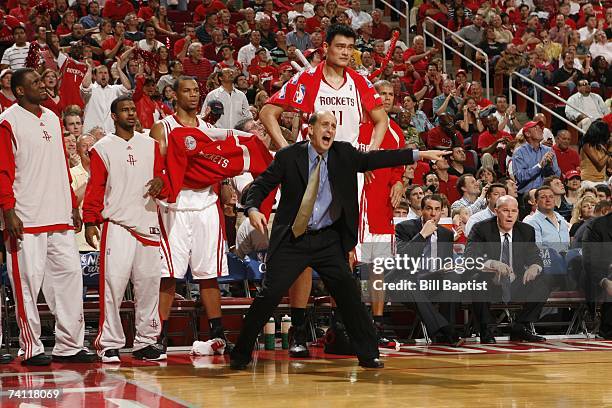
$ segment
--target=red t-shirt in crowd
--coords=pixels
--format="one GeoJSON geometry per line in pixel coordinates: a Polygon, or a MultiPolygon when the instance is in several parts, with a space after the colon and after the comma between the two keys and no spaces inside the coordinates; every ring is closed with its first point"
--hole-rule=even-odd
{"type": "MultiPolygon", "coordinates": [[[[450,149],[453,145],[453,141],[451,137],[444,132],[442,128],[438,126],[432,129],[427,132],[427,146],[430,148],[438,147],[442,147],[450,149]]],[[[460,133],[456,131],[455,133],[456,137],[456,144],[462,146],[464,145],[464,138],[460,133]]]]}
{"type": "Polygon", "coordinates": [[[381,39],[385,41],[390,39],[391,33],[391,31],[388,25],[384,23],[380,23],[382,24],[374,24],[372,28],[372,37],[376,39],[381,39]]]}
{"type": "Polygon", "coordinates": [[[458,177],[450,174],[448,174],[448,181],[443,181],[438,175],[439,183],[438,193],[445,195],[451,204],[460,199],[461,197],[459,193],[456,188],[458,177]]]}
{"type": "Polygon", "coordinates": [[[313,17],[306,19],[306,23],[305,30],[308,33],[312,33],[317,29],[321,27],[321,23],[317,16],[313,16],[313,17]]]}
{"type": "Polygon", "coordinates": [[[481,98],[477,103],[478,106],[482,109],[486,108],[488,106],[492,105],[492,102],[486,98],[481,98]]]}
{"type": "Polygon", "coordinates": [[[424,20],[426,16],[427,18],[426,12],[430,9],[434,9],[438,10],[438,12],[430,17],[444,25],[447,23],[448,19],[446,14],[441,12],[435,7],[431,4],[427,3],[424,3],[419,7],[418,12],[419,21],[420,21],[424,20]]]}
{"type": "Polygon", "coordinates": [[[16,103],[16,100],[12,100],[8,98],[1,92],[0,93],[0,112],[2,112],[11,106],[16,103]]]}
{"type": "Polygon", "coordinates": [[[481,133],[478,139],[478,144],[477,146],[479,150],[485,149],[495,142],[505,137],[510,140],[514,139],[512,135],[504,131],[500,130],[494,135],[487,130],[481,133]]]}
{"type": "Polygon", "coordinates": [[[29,8],[22,9],[21,7],[17,7],[10,10],[9,14],[14,17],[18,19],[20,22],[25,24],[27,22],[32,9],[28,7],[29,8]]]}
{"type": "Polygon", "coordinates": [[[107,0],[104,6],[102,15],[106,18],[110,19],[114,21],[119,20],[123,20],[127,14],[131,13],[135,11],[131,1],[126,0],[122,0],[119,5],[117,0],[107,0]]]}
{"type": "Polygon", "coordinates": [[[204,59],[198,62],[199,63],[194,63],[189,57],[185,57],[182,62],[184,75],[192,76],[196,78],[200,82],[205,82],[213,71],[212,65],[208,59],[204,59]]]}
{"type": "Polygon", "coordinates": [[[566,149],[568,150],[562,151],[557,145],[553,145],[553,150],[556,156],[558,164],[562,175],[571,170],[575,170],[580,171],[580,158],[578,152],[571,148],[566,149]]]}
{"type": "MultiPolygon", "coordinates": [[[[101,45],[103,50],[111,50],[116,46],[117,42],[117,41],[114,36],[107,38],[101,45]]],[[[129,47],[133,45],[133,41],[126,39],[124,39],[123,44],[124,47],[129,47]]]]}
{"type": "Polygon", "coordinates": [[[138,12],[137,17],[143,19],[145,22],[151,19],[155,14],[152,8],[148,6],[144,6],[140,7],[138,12]]]}
{"type": "Polygon", "coordinates": [[[194,22],[204,21],[208,14],[216,13],[220,10],[227,9],[227,6],[218,0],[213,0],[209,6],[205,6],[202,4],[198,5],[195,10],[194,22]]]}
{"type": "MultiPolygon", "coordinates": [[[[416,71],[426,71],[430,60],[429,57],[426,57],[414,63],[413,64],[414,67],[416,71]]],[[[417,54],[414,48],[409,48],[404,52],[403,57],[406,62],[409,58],[417,54]]]]}

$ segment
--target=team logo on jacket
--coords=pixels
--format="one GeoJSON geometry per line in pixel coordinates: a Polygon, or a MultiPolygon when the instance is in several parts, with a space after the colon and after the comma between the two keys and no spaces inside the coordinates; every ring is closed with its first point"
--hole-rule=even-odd
{"type": "Polygon", "coordinates": [[[196,149],[196,145],[197,145],[195,138],[192,136],[187,136],[185,139],[185,148],[190,151],[192,151],[196,149]]]}
{"type": "Polygon", "coordinates": [[[283,85],[279,93],[278,99],[283,100],[285,99],[286,93],[286,85],[287,84],[283,85]]]}
{"type": "Polygon", "coordinates": [[[297,89],[293,100],[294,102],[299,104],[302,103],[305,97],[306,92],[306,88],[304,84],[300,84],[297,89]]]}
{"type": "Polygon", "coordinates": [[[292,85],[296,85],[297,84],[300,77],[302,73],[301,72],[297,72],[292,78],[290,82],[292,85]]]}

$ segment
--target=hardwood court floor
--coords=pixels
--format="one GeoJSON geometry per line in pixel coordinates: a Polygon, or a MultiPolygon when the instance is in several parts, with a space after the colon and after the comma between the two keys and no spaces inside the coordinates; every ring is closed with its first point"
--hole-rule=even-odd
{"type": "MultiPolygon", "coordinates": [[[[288,408],[315,407],[530,407],[599,407],[612,406],[612,349],[608,351],[590,351],[538,352],[522,351],[510,353],[484,354],[397,356],[385,358],[386,367],[382,370],[365,370],[356,366],[356,359],[316,359],[293,361],[286,359],[283,352],[263,353],[255,366],[245,372],[234,372],[214,364],[218,359],[203,357],[195,359],[193,366],[170,365],[163,370],[146,368],[138,369],[148,372],[150,381],[140,375],[140,380],[160,389],[164,395],[198,406],[231,407],[279,407],[288,408]]],[[[134,371],[127,370],[121,373],[129,378],[138,374],[134,371]]]]}
{"type": "Polygon", "coordinates": [[[501,342],[493,346],[483,346],[473,343],[459,349],[437,346],[407,346],[398,351],[384,351],[385,370],[366,370],[358,367],[354,358],[324,355],[319,348],[313,348],[314,357],[306,360],[290,360],[282,350],[258,352],[256,364],[246,371],[236,372],[228,369],[225,356],[193,357],[183,352],[170,354],[166,362],[142,362],[133,360],[123,353],[121,366],[104,364],[80,365],[53,364],[48,368],[25,368],[16,363],[0,367],[1,407],[158,407],[280,407],[285,408],[368,407],[535,407],[612,407],[612,342],[597,340],[564,340],[538,344],[517,344],[501,342]],[[8,399],[8,392],[14,389],[49,388],[60,387],[65,391],[62,399],[53,401],[20,401],[8,399]]]}

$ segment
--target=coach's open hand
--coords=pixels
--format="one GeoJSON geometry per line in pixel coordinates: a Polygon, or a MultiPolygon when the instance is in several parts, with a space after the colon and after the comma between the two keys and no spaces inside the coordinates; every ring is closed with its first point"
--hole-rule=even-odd
{"type": "Polygon", "coordinates": [[[249,219],[253,227],[263,234],[267,236],[267,221],[265,215],[255,209],[251,209],[248,213],[249,219]]]}
{"type": "Polygon", "coordinates": [[[424,160],[428,160],[435,161],[442,159],[446,156],[450,155],[453,151],[431,150],[428,150],[424,151],[420,151],[419,154],[420,159],[424,160]]]}

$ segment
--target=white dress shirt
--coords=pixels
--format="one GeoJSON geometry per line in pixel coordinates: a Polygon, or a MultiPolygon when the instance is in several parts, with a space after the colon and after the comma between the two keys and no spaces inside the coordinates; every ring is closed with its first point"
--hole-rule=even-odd
{"type": "Polygon", "coordinates": [[[213,100],[219,100],[223,105],[224,109],[224,113],[215,124],[216,127],[223,129],[233,129],[238,122],[244,119],[252,119],[252,115],[249,109],[248,101],[245,94],[241,91],[234,88],[229,92],[222,86],[221,86],[208,93],[202,106],[201,113],[203,115],[209,102],[213,100]]]}
{"type": "Polygon", "coordinates": [[[116,98],[129,92],[123,85],[109,85],[102,87],[97,83],[93,83],[87,88],[80,86],[81,95],[85,103],[83,129],[88,130],[96,126],[102,126],[106,133],[114,133],[115,129],[114,121],[111,116],[110,108],[111,104],[116,98]]]}

